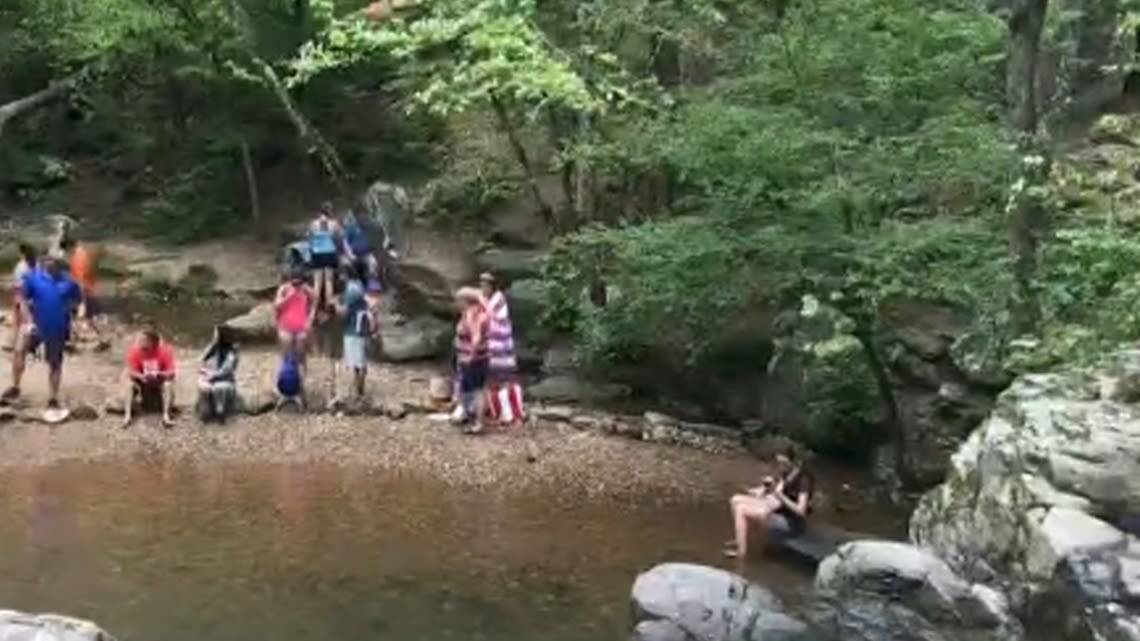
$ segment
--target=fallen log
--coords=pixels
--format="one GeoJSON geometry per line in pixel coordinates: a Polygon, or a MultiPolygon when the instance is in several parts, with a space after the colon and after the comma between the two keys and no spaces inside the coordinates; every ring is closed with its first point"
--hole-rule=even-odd
{"type": "Polygon", "coordinates": [[[82,71],[67,78],[51,82],[48,87],[24,97],[11,101],[0,106],[0,136],[2,136],[4,127],[7,122],[47,104],[52,101],[62,97],[71,91],[81,77],[82,71]]]}

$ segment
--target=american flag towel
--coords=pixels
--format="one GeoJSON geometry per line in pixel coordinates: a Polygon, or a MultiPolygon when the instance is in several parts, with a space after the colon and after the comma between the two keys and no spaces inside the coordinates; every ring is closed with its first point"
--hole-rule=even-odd
{"type": "Polygon", "coordinates": [[[522,387],[516,383],[507,383],[502,385],[492,387],[487,390],[488,397],[487,410],[492,420],[502,424],[511,424],[523,421],[526,417],[523,401],[522,387]]]}
{"type": "Polygon", "coordinates": [[[516,367],[515,347],[513,340],[513,330],[506,298],[502,291],[496,291],[489,300],[487,306],[490,317],[490,328],[488,342],[491,370],[495,372],[513,372],[516,367]]]}

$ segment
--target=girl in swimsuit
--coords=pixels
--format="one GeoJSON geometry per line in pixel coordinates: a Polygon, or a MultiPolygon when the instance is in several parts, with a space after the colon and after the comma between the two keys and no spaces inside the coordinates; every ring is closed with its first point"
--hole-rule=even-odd
{"type": "Polygon", "coordinates": [[[298,272],[291,275],[290,280],[279,287],[275,301],[275,307],[279,342],[283,353],[295,353],[300,366],[304,367],[308,340],[316,311],[316,296],[311,288],[305,281],[304,275],[298,272]]]}

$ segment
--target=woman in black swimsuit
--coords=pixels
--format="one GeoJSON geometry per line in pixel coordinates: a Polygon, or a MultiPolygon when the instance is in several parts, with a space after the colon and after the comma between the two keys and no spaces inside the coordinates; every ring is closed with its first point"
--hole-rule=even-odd
{"type": "Polygon", "coordinates": [[[781,473],[778,481],[770,477],[765,478],[762,485],[732,497],[730,502],[734,525],[734,539],[726,542],[725,556],[745,558],[747,551],[749,519],[759,521],[770,528],[775,527],[785,530],[793,537],[802,534],[806,527],[806,520],[814,490],[814,479],[792,447],[775,458],[781,473]]]}

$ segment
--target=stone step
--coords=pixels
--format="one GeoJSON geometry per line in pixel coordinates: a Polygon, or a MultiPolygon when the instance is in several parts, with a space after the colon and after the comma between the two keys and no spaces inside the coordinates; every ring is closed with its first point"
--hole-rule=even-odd
{"type": "Polygon", "coordinates": [[[884,540],[881,536],[855,532],[825,524],[809,524],[807,531],[798,537],[792,537],[780,527],[772,527],[769,531],[768,545],[772,550],[803,563],[813,566],[817,565],[825,558],[836,552],[840,546],[851,541],[862,540],[884,540]]]}

